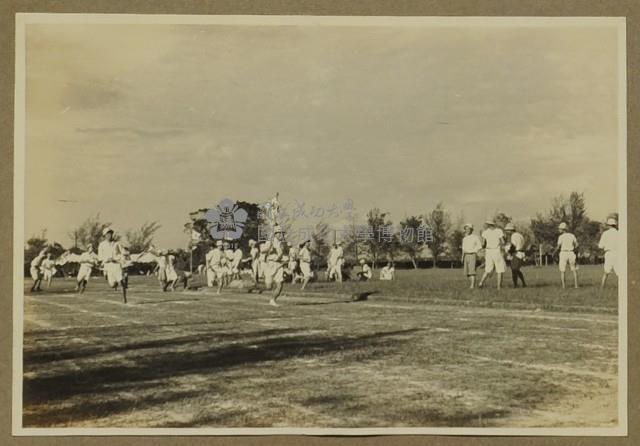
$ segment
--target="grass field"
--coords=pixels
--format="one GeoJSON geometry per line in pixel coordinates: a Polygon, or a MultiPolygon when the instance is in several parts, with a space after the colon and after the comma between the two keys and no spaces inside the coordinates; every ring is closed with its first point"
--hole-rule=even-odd
{"type": "Polygon", "coordinates": [[[298,291],[299,286],[286,285],[279,309],[267,305],[269,296],[230,290],[217,297],[210,289],[162,294],[153,277],[131,277],[130,304],[122,305],[120,295],[108,290],[103,278],[95,277],[84,295],[73,294],[73,280],[58,279],[50,290],[31,295],[25,292],[23,427],[401,427],[405,426],[494,427],[554,427],[611,426],[617,424],[617,290],[614,279],[603,293],[597,289],[602,267],[581,267],[582,288],[561,290],[556,268],[525,268],[529,289],[506,288],[496,293],[494,280],[483,290],[466,290],[467,283],[460,270],[398,271],[395,283],[312,283],[304,294],[298,291]],[[379,291],[364,302],[348,302],[351,292],[379,291]]]}

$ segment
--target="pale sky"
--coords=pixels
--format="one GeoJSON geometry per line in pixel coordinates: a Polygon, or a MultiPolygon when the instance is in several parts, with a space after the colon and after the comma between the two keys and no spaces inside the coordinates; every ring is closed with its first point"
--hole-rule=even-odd
{"type": "Polygon", "coordinates": [[[70,246],[68,231],[97,212],[120,232],[154,219],[162,225],[155,240],[160,247],[184,247],[187,239],[181,230],[191,210],[215,206],[223,197],[262,203],[279,190],[283,205],[296,201],[323,208],[351,199],[360,215],[373,206],[389,212],[395,224],[406,215],[420,215],[442,200],[455,217],[461,214],[477,225],[498,209],[522,221],[549,207],[550,198],[576,190],[585,193],[589,215],[598,221],[617,210],[617,33],[614,27],[547,27],[541,28],[435,27],[227,26],[218,25],[27,25],[26,238],[46,227],[49,238],[70,246]]]}

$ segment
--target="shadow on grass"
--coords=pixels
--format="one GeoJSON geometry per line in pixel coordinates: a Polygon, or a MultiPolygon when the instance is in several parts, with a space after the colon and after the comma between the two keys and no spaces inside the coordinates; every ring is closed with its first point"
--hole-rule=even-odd
{"type": "MultiPolygon", "coordinates": [[[[219,332],[212,332],[204,334],[198,334],[181,336],[137,342],[127,342],[117,345],[110,344],[85,346],[75,346],[71,348],[66,346],[57,349],[49,348],[45,351],[38,351],[32,352],[26,350],[23,354],[24,365],[31,365],[44,364],[60,360],[76,360],[94,356],[148,349],[177,348],[185,345],[202,343],[208,341],[212,342],[233,341],[240,339],[246,340],[258,337],[281,335],[299,331],[295,329],[270,329],[254,332],[237,333],[219,332]]],[[[86,334],[79,330],[73,335],[86,338],[86,334]]],[[[46,333],[39,333],[39,336],[46,335],[46,333]]]]}
{"type": "MultiPolygon", "coordinates": [[[[340,353],[367,348],[371,357],[377,356],[376,348],[393,346],[410,341],[406,338],[398,339],[393,337],[416,332],[420,329],[403,330],[379,332],[358,336],[284,335],[258,340],[260,333],[251,333],[253,339],[244,340],[249,334],[236,334],[237,342],[230,345],[215,346],[201,351],[203,336],[193,336],[140,343],[137,348],[152,348],[161,344],[163,348],[177,347],[169,351],[161,351],[127,358],[132,365],[101,365],[98,358],[94,366],[66,370],[53,376],[25,377],[23,381],[23,399],[26,409],[38,408],[36,424],[47,425],[55,422],[58,408],[53,407],[48,412],[47,405],[68,402],[77,396],[86,401],[87,396],[95,395],[99,398],[107,398],[115,392],[130,392],[135,394],[141,386],[186,375],[215,373],[239,366],[245,367],[269,361],[281,361],[293,358],[340,353]],[[197,344],[197,352],[189,348],[190,343],[197,344]]],[[[81,419],[90,414],[80,405],[72,405],[64,415],[70,419],[81,419]]],[[[139,409],[158,404],[154,397],[137,399],[134,407],[139,409]]],[[[129,406],[125,402],[121,405],[114,403],[110,415],[126,410],[129,406]]],[[[135,345],[123,345],[120,350],[133,350],[135,345]]],[[[270,336],[274,334],[274,330],[266,330],[261,336],[270,336]]],[[[25,357],[25,364],[29,364],[29,357],[25,357]]]]}
{"type": "Polygon", "coordinates": [[[136,410],[142,407],[151,406],[157,406],[175,401],[201,396],[202,391],[183,391],[181,392],[164,392],[159,395],[153,395],[143,398],[98,398],[83,401],[77,404],[53,409],[46,406],[40,407],[32,413],[28,413],[23,416],[23,426],[28,427],[73,424],[85,420],[104,418],[119,413],[136,410]]]}

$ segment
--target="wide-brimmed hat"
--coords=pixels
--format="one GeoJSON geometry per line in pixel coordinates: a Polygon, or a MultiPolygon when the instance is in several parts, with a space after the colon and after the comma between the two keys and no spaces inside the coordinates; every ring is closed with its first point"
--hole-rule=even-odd
{"type": "Polygon", "coordinates": [[[215,244],[217,246],[223,246],[223,242],[221,240],[217,240],[215,244]]]}
{"type": "Polygon", "coordinates": [[[558,225],[558,229],[562,229],[565,230],[569,227],[568,226],[565,222],[562,222],[558,225]]]}
{"type": "Polygon", "coordinates": [[[468,229],[473,229],[473,224],[471,223],[466,223],[463,225],[463,229],[470,228],[468,229]]]}
{"type": "Polygon", "coordinates": [[[110,232],[113,233],[114,231],[109,227],[105,227],[104,229],[103,227],[102,234],[103,236],[107,236],[105,235],[110,232]]]}
{"type": "Polygon", "coordinates": [[[607,225],[612,226],[617,226],[618,223],[617,222],[615,218],[608,218],[606,222],[607,225]]]}

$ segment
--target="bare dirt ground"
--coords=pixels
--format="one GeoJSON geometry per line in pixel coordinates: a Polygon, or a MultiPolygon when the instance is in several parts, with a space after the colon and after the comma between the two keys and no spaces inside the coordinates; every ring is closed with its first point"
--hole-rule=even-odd
{"type": "Polygon", "coordinates": [[[229,290],[219,297],[209,290],[160,293],[154,278],[132,277],[129,305],[122,304],[120,296],[107,289],[104,279],[95,277],[84,295],[73,294],[73,280],[59,279],[50,290],[24,296],[24,427],[433,427],[605,427],[617,424],[617,293],[614,285],[600,294],[595,286],[601,269],[583,268],[583,289],[560,291],[555,269],[527,269],[533,286],[525,290],[464,290],[466,283],[459,270],[399,271],[398,283],[314,284],[305,295],[288,285],[279,308],[267,306],[268,296],[229,290]],[[350,292],[379,290],[365,302],[348,302],[350,292]]]}

